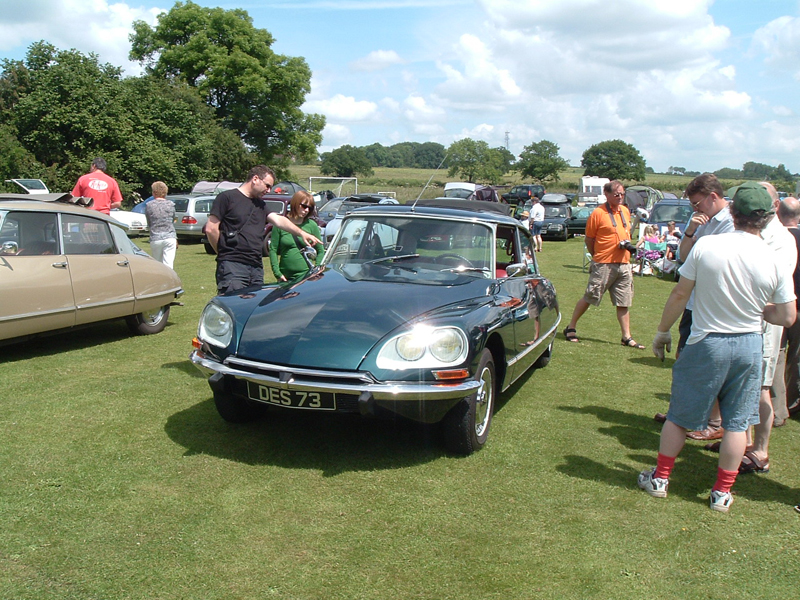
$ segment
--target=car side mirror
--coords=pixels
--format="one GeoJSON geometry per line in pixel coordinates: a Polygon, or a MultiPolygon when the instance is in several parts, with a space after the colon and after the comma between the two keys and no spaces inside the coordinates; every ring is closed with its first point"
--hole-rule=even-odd
{"type": "Polygon", "coordinates": [[[514,263],[506,266],[506,272],[508,277],[516,277],[526,275],[528,271],[527,265],[523,263],[514,263]]]}
{"type": "Polygon", "coordinates": [[[0,248],[0,254],[7,255],[16,255],[19,250],[18,244],[13,241],[4,242],[0,248]]]}

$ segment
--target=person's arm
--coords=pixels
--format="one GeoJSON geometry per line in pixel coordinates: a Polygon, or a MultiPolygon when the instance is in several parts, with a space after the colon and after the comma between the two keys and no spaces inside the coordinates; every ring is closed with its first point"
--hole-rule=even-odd
{"type": "Polygon", "coordinates": [[[767,304],[764,309],[763,314],[766,321],[775,325],[785,327],[790,327],[795,323],[796,317],[796,301],[794,300],[781,304],[767,304]]]}
{"type": "MultiPolygon", "coordinates": [[[[315,263],[316,265],[320,265],[324,256],[324,247],[322,243],[320,243],[315,245],[315,249],[317,252],[315,263]]],[[[321,239],[322,235],[317,223],[313,221],[309,221],[313,224],[312,229],[312,234],[321,239]]]]}
{"type": "Polygon", "coordinates": [[[220,220],[216,216],[210,215],[207,222],[205,230],[206,237],[216,254],[218,251],[218,245],[220,233],[219,224],[220,226],[220,220]]]}
{"type": "Polygon", "coordinates": [[[587,250],[592,257],[594,257],[595,239],[590,237],[585,237],[585,243],[587,250]]]}
{"type": "Polygon", "coordinates": [[[121,208],[123,199],[121,192],[118,185],[115,181],[112,187],[110,202],[110,209],[117,209],[121,208]]]}
{"type": "Polygon", "coordinates": [[[695,281],[682,276],[672,290],[663,309],[661,320],[658,327],[658,332],[667,332],[674,324],[683,313],[692,291],[695,285],[695,281]]]}
{"type": "Polygon", "coordinates": [[[314,246],[321,243],[321,240],[303,230],[286,217],[275,213],[270,213],[267,218],[275,226],[294,235],[301,237],[306,245],[310,246],[314,246]]]}
{"type": "Polygon", "coordinates": [[[277,228],[273,228],[270,235],[271,238],[269,248],[271,269],[276,280],[281,281],[286,281],[286,277],[281,272],[279,266],[279,259],[278,250],[280,245],[281,235],[281,230],[277,228]]]}
{"type": "Polygon", "coordinates": [[[679,253],[681,261],[685,261],[696,241],[696,237],[695,236],[698,228],[709,221],[709,217],[703,213],[695,212],[686,227],[680,240],[679,253]]]}

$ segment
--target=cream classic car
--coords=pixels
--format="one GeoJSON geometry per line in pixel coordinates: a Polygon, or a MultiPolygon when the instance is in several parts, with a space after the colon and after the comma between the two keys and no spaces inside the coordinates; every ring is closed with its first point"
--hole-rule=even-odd
{"type": "Polygon", "coordinates": [[[124,318],[133,332],[139,334],[159,333],[165,327],[171,306],[183,292],[181,281],[173,270],[156,261],[132,242],[121,225],[104,214],[76,204],[70,194],[40,194],[35,199],[26,194],[0,194],[0,342],[21,340],[33,335],[61,330],[109,319],[124,318]]]}

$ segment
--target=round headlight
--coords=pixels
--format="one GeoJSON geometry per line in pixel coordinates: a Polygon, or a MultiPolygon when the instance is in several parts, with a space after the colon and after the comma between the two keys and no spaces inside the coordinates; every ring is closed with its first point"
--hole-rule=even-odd
{"type": "Polygon", "coordinates": [[[213,303],[207,305],[203,312],[198,330],[198,337],[201,339],[218,346],[227,347],[231,340],[233,328],[233,322],[231,317],[224,309],[213,303]]]}
{"type": "Polygon", "coordinates": [[[465,345],[465,341],[456,329],[449,328],[437,331],[435,339],[430,343],[429,347],[432,354],[436,359],[445,363],[450,363],[456,361],[463,352],[465,345]]]}
{"type": "Polygon", "coordinates": [[[403,359],[409,361],[415,361],[420,359],[424,354],[426,346],[426,341],[422,335],[413,332],[397,339],[396,344],[396,350],[398,355],[403,359]]]}

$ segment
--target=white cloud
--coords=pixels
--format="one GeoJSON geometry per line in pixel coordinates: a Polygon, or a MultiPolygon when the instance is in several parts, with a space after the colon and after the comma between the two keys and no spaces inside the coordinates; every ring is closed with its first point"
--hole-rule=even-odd
{"type": "Polygon", "coordinates": [[[371,72],[385,69],[395,65],[404,63],[403,59],[394,50],[377,50],[370,53],[366,56],[352,62],[350,66],[352,70],[357,72],[362,71],[371,72]]]}
{"type": "Polygon", "coordinates": [[[334,149],[342,145],[350,143],[352,140],[352,135],[350,130],[348,127],[338,124],[334,124],[328,123],[322,131],[323,139],[323,146],[320,147],[320,153],[334,149]],[[327,148],[327,150],[323,150],[323,148],[327,148]]]}
{"type": "Polygon", "coordinates": [[[132,30],[133,21],[142,20],[152,25],[156,23],[156,16],[165,9],[128,6],[124,3],[110,3],[105,0],[94,0],[87,2],[76,0],[35,0],[27,3],[17,0],[6,0],[0,7],[0,50],[7,50],[20,45],[27,46],[38,40],[45,40],[59,49],[75,48],[84,53],[93,52],[99,55],[101,61],[123,68],[128,75],[135,75],[141,72],[139,65],[128,60],[130,45],[128,37],[132,30]]]}
{"type": "Polygon", "coordinates": [[[753,36],[753,48],[763,53],[765,57],[764,62],[779,69],[793,72],[795,79],[800,80],[800,24],[800,17],[783,16],[772,21],[755,32],[753,36]]]}
{"type": "Polygon", "coordinates": [[[378,107],[375,102],[367,101],[357,101],[354,97],[341,94],[337,94],[330,98],[317,100],[311,100],[305,103],[304,110],[311,112],[320,113],[334,121],[346,121],[350,122],[367,121],[375,118],[378,114],[378,107]]]}

